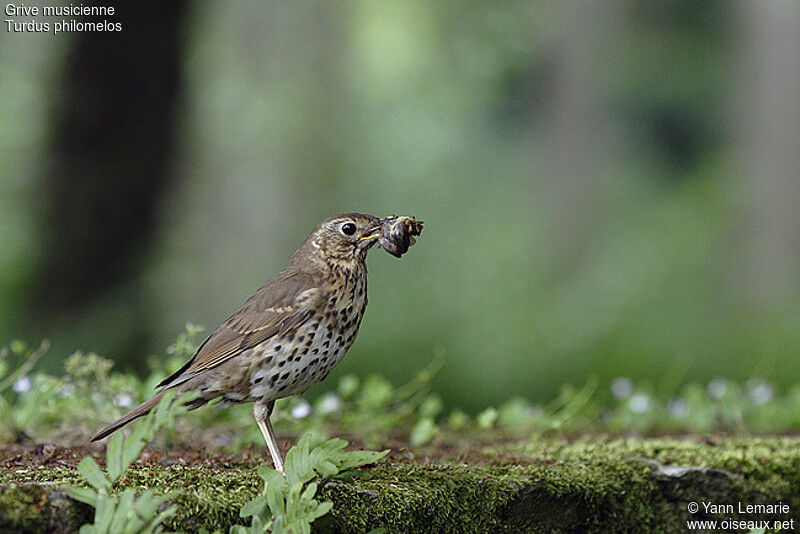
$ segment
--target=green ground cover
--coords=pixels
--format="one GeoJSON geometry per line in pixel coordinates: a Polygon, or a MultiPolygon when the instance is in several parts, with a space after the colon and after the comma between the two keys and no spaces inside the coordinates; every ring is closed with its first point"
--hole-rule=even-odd
{"type": "MultiPolygon", "coordinates": [[[[374,463],[350,469],[378,457],[359,453],[353,463],[333,450],[314,456],[321,439],[311,438],[312,448],[290,454],[309,460],[284,479],[262,466],[269,463],[248,406],[223,410],[205,409],[171,418],[171,424],[145,433],[153,443],[139,456],[140,447],[131,445],[129,456],[137,459],[126,472],[117,461],[108,470],[108,501],[114,509],[135,496],[153,496],[151,516],[175,506],[162,525],[173,531],[227,531],[233,526],[296,517],[316,531],[363,532],[383,528],[390,532],[478,532],[627,531],[634,525],[648,531],[683,532],[689,519],[797,521],[800,507],[800,439],[783,435],[800,425],[800,395],[796,389],[777,394],[766,382],[739,384],[723,381],[686,387],[679,396],[664,400],[623,378],[605,385],[592,380],[576,388],[566,386],[559,397],[542,406],[517,398],[471,415],[458,410],[445,411],[430,382],[442,360],[435,358],[408,383],[397,387],[380,377],[341,377],[316,398],[283,400],[278,407],[276,425],[285,452],[306,433],[344,437],[353,443],[349,450],[390,449],[389,456],[374,463]],[[690,512],[689,503],[787,504],[788,511],[767,514],[690,512]],[[260,494],[262,503],[248,506],[257,516],[240,513],[260,494]]],[[[66,488],[86,487],[91,480],[78,467],[81,460],[91,456],[102,466],[124,448],[122,443],[85,445],[88,435],[149,395],[154,385],[194,350],[196,331],[190,327],[153,365],[145,378],[112,371],[110,362],[94,354],[77,353],[67,360],[62,376],[37,373],[36,364],[46,353],[46,344],[34,349],[18,342],[0,354],[0,531],[73,531],[97,518],[89,505],[72,499],[66,488]]],[[[94,490],[107,484],[95,475],[94,490]]]]}
{"type": "MultiPolygon", "coordinates": [[[[424,457],[396,451],[387,459],[353,472],[352,476],[328,481],[319,488],[319,496],[334,503],[330,514],[315,523],[315,530],[363,533],[382,526],[390,532],[479,532],[628,531],[634,525],[647,532],[684,532],[690,519],[800,520],[800,440],[793,438],[730,438],[712,442],[695,439],[610,439],[595,437],[578,440],[539,439],[492,445],[459,457],[429,449],[424,457]],[[691,514],[687,508],[690,502],[769,504],[786,503],[790,508],[788,514],[691,514]]],[[[255,468],[268,460],[260,456],[188,456],[154,451],[128,471],[118,489],[174,491],[178,512],[165,523],[169,529],[196,532],[202,528],[227,531],[228,526],[242,522],[238,509],[259,493],[262,485],[255,468]]],[[[86,506],[66,499],[61,487],[84,484],[73,464],[83,451],[57,450],[45,461],[28,449],[12,459],[6,458],[0,472],[2,529],[44,532],[58,524],[71,528],[91,516],[86,506]]]]}

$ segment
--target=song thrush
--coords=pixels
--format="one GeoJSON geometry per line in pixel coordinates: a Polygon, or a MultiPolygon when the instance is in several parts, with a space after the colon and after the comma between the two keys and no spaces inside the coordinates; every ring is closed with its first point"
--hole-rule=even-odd
{"type": "MultiPolygon", "coordinates": [[[[220,397],[224,403],[254,402],[254,416],[263,434],[276,469],[283,471],[282,459],[269,418],[276,399],[304,392],[312,385],[324,380],[353,344],[367,304],[366,253],[379,240],[395,239],[403,252],[408,248],[408,236],[392,237],[397,229],[382,236],[381,224],[398,218],[379,219],[371,215],[348,213],[333,216],[321,222],[293,255],[288,267],[261,287],[228,319],[214,330],[184,366],[160,383],[161,391],[95,435],[93,441],[104,438],[129,422],[148,413],[168,389],[199,394],[190,404],[192,410],[220,397]]],[[[407,230],[417,236],[421,230],[421,223],[414,222],[407,230]]]]}

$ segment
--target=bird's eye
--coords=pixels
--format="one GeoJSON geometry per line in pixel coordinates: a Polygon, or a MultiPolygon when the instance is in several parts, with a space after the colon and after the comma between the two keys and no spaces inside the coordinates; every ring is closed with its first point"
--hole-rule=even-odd
{"type": "Polygon", "coordinates": [[[344,224],[341,226],[341,232],[346,235],[351,236],[356,232],[356,226],[353,222],[349,222],[344,224]]]}

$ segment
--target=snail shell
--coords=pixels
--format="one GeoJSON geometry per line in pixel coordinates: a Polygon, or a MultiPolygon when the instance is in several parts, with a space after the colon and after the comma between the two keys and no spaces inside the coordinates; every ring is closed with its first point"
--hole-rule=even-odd
{"type": "Polygon", "coordinates": [[[400,257],[416,242],[412,236],[420,235],[422,228],[422,221],[417,221],[412,217],[407,216],[397,217],[391,216],[382,220],[381,232],[379,238],[379,245],[385,250],[396,257],[400,257]]]}

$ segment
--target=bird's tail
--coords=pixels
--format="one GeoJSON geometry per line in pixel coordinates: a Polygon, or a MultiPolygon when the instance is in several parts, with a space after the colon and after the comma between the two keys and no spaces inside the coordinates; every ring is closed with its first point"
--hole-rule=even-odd
{"type": "Polygon", "coordinates": [[[156,406],[166,392],[166,390],[162,390],[129,412],[113,423],[98,432],[90,441],[97,441],[106,437],[130,422],[149,413],[154,406],[156,406]]]}

